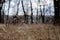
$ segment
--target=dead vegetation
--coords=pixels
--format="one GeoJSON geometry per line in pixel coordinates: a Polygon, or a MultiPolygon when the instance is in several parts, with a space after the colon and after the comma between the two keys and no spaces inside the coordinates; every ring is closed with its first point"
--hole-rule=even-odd
{"type": "Polygon", "coordinates": [[[18,25],[9,25],[9,27],[7,27],[3,24],[0,24],[0,40],[60,40],[60,27],[58,26],[54,26],[50,24],[30,24],[26,25],[28,24],[18,25]]]}

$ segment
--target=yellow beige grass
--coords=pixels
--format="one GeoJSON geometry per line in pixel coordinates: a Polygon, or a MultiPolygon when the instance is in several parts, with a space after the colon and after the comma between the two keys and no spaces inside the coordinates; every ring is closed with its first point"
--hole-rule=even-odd
{"type": "Polygon", "coordinates": [[[29,24],[17,25],[9,25],[9,27],[7,27],[3,24],[0,24],[0,40],[60,40],[60,27],[58,26],[54,26],[50,24],[29,24]]]}

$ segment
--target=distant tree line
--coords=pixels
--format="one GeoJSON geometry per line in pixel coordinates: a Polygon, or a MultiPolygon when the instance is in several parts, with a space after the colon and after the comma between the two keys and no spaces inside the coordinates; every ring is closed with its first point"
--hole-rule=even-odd
{"type": "MultiPolygon", "coordinates": [[[[59,15],[60,11],[60,7],[59,9],[60,5],[60,3],[59,5],[60,1],[58,0],[54,0],[54,7],[55,11],[54,15],[54,19],[53,22],[54,20],[53,24],[60,24],[60,13],[59,15]]],[[[40,11],[41,15],[38,14],[38,4],[37,5],[37,10],[36,19],[36,23],[40,22],[40,18],[42,21],[42,23],[45,23],[45,5],[43,5],[43,12],[41,9],[41,5],[39,5],[40,7],[40,11]]],[[[28,23],[28,16],[29,18],[28,11],[27,13],[28,9],[28,4],[27,6],[27,12],[26,10],[25,12],[24,4],[23,0],[21,0],[22,8],[24,15],[24,23],[28,23]]],[[[1,4],[0,9],[0,23],[4,23],[4,10],[3,12],[3,16],[1,11],[3,6],[3,5],[5,1],[6,0],[0,0],[0,6],[1,4]]],[[[31,24],[33,24],[34,20],[33,11],[32,4],[32,0],[30,0],[30,4],[31,12],[30,18],[31,20],[31,24]]],[[[19,8],[20,0],[19,1],[17,5],[17,10],[16,14],[13,19],[16,18],[18,20],[17,17],[18,19],[18,14],[19,8]]],[[[7,20],[9,20],[9,14],[10,4],[11,0],[9,0],[8,13],[7,20]]],[[[38,0],[38,3],[42,2],[39,0],[38,0]]],[[[17,21],[17,22],[18,22],[19,21],[17,21]]],[[[9,22],[8,21],[8,23],[9,23],[9,22]]]]}

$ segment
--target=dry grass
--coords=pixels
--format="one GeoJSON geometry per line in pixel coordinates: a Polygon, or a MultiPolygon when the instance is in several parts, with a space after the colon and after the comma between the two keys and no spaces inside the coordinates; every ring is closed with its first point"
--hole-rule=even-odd
{"type": "Polygon", "coordinates": [[[50,24],[30,24],[26,25],[28,24],[18,25],[9,25],[9,27],[5,27],[5,25],[4,24],[0,24],[0,40],[60,40],[60,27],[58,26],[54,26],[50,24]]]}

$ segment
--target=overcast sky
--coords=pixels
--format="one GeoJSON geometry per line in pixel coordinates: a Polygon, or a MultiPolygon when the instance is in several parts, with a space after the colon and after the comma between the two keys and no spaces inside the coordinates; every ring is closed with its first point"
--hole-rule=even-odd
{"type": "MultiPolygon", "coordinates": [[[[38,5],[38,9],[40,9],[39,5],[46,5],[45,8],[45,10],[48,12],[44,12],[47,14],[44,15],[54,15],[54,7],[53,0],[41,0],[39,4],[38,1],[39,0],[32,0],[33,13],[35,15],[36,15],[37,9],[37,3],[38,5]],[[48,10],[47,11],[47,9],[48,9],[48,10]]],[[[16,14],[17,10],[17,5],[19,1],[19,0],[11,0],[10,4],[9,15],[12,15],[16,14]]],[[[23,0],[25,10],[27,13],[26,9],[28,8],[28,13],[30,16],[31,11],[30,13],[30,0],[23,0]],[[28,5],[28,6],[27,7],[27,5],[28,5]]],[[[8,14],[8,12],[9,0],[6,0],[6,1],[3,7],[5,13],[8,14]]],[[[20,1],[19,9],[18,13],[19,11],[19,15],[23,15],[24,14],[22,9],[21,0],[20,1]]],[[[43,9],[43,6],[41,6],[41,9],[43,9]]],[[[38,10],[39,12],[40,14],[40,10],[38,10]]]]}

